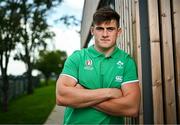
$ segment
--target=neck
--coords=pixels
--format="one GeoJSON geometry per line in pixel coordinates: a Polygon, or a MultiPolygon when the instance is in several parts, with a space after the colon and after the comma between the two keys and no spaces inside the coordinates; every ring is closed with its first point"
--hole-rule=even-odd
{"type": "Polygon", "coordinates": [[[95,45],[94,44],[94,48],[98,51],[104,54],[106,58],[107,57],[110,56],[110,55],[113,51],[115,47],[116,46],[113,46],[109,48],[102,48],[95,45]]]}

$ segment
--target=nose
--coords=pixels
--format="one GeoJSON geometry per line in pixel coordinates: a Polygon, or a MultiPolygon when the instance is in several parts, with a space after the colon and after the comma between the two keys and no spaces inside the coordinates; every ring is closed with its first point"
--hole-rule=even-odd
{"type": "Polygon", "coordinates": [[[108,36],[108,32],[107,29],[104,29],[103,32],[103,37],[107,37],[108,36]]]}

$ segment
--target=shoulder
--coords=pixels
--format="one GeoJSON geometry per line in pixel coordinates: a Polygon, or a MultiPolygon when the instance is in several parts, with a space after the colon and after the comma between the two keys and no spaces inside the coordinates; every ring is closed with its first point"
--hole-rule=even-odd
{"type": "Polygon", "coordinates": [[[135,61],[134,61],[133,57],[126,52],[120,49],[118,49],[118,55],[121,61],[126,65],[135,65],[135,61]]]}
{"type": "Polygon", "coordinates": [[[87,52],[87,50],[88,49],[84,48],[80,50],[76,50],[67,58],[77,58],[75,59],[83,57],[87,52]]]}
{"type": "Polygon", "coordinates": [[[133,60],[133,58],[126,52],[118,48],[118,54],[119,58],[123,59],[126,63],[127,60],[133,60]]]}

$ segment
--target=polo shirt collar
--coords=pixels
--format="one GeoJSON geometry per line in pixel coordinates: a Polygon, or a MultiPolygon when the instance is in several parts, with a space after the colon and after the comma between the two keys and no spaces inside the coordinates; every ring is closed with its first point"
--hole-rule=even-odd
{"type": "Polygon", "coordinates": [[[88,52],[94,57],[97,57],[101,55],[104,55],[98,51],[94,48],[94,45],[92,45],[88,48],[88,52]]]}
{"type": "MultiPolygon", "coordinates": [[[[89,47],[88,50],[90,54],[94,57],[98,57],[99,56],[104,55],[104,54],[98,51],[94,48],[94,45],[93,45],[89,47]]],[[[116,45],[113,51],[110,55],[109,57],[115,58],[119,58],[118,50],[119,50],[117,46],[116,45]]]]}

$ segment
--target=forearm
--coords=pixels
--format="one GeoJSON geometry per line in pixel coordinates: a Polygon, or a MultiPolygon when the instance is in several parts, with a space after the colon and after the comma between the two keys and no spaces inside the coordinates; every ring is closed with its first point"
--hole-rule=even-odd
{"type": "Polygon", "coordinates": [[[104,88],[92,90],[86,89],[84,88],[73,79],[66,76],[60,76],[58,80],[57,79],[56,94],[56,102],[58,105],[74,107],[74,108],[78,108],[92,106],[101,102],[105,101],[109,99],[116,98],[118,98],[122,95],[118,92],[121,90],[114,88],[104,88]]]}
{"type": "Polygon", "coordinates": [[[86,107],[94,105],[101,102],[109,99],[110,98],[110,94],[109,89],[100,89],[92,90],[84,89],[80,89],[75,87],[71,87],[63,86],[63,89],[62,87],[60,92],[59,90],[57,96],[59,98],[60,102],[59,104],[61,105],[68,106],[76,108],[86,107]]]}
{"type": "Polygon", "coordinates": [[[138,113],[139,105],[139,99],[135,100],[134,98],[131,102],[128,97],[121,97],[118,99],[111,99],[100,103],[92,107],[96,108],[96,109],[106,113],[110,115],[117,116],[127,116],[136,117],[138,113]]]}
{"type": "Polygon", "coordinates": [[[77,81],[76,81],[70,77],[66,76],[60,76],[58,80],[57,79],[56,88],[56,103],[59,105],[68,106],[76,108],[91,106],[106,100],[111,98],[111,94],[112,95],[110,91],[112,89],[103,89],[91,90],[78,88],[78,86],[77,81]]]}

